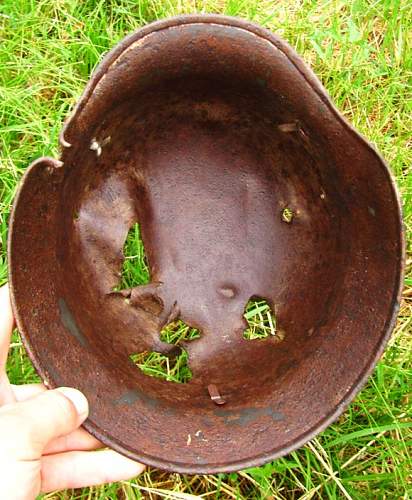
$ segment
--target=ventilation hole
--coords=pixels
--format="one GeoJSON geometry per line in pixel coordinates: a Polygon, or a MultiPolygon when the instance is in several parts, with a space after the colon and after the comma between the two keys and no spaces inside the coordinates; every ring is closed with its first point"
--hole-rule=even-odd
{"type": "Polygon", "coordinates": [[[140,227],[138,223],[136,223],[130,228],[123,249],[124,259],[122,269],[120,282],[114,289],[114,291],[136,287],[136,286],[148,284],[150,280],[149,268],[141,235],[140,227]]]}
{"type": "Polygon", "coordinates": [[[145,352],[137,354],[133,354],[129,356],[131,360],[144,374],[171,382],[180,383],[187,383],[193,376],[188,364],[188,357],[187,353],[184,349],[180,348],[180,353],[175,356],[167,356],[157,352],[145,352]]]}
{"type": "Polygon", "coordinates": [[[189,341],[194,340],[200,337],[200,332],[196,329],[191,327],[179,319],[166,325],[160,332],[160,340],[167,343],[177,345],[184,341],[189,341]]]}
{"type": "Polygon", "coordinates": [[[287,223],[291,223],[293,219],[294,215],[291,209],[287,207],[285,207],[282,212],[282,220],[287,223]]]}
{"type": "Polygon", "coordinates": [[[76,221],[79,219],[79,215],[78,211],[75,211],[73,215],[73,220],[76,221]]]}
{"type": "Polygon", "coordinates": [[[284,339],[284,332],[278,329],[275,315],[266,301],[260,298],[251,298],[246,305],[244,316],[248,324],[248,328],[244,331],[243,336],[246,340],[256,340],[268,338],[270,336],[276,337],[279,341],[284,339]]]}

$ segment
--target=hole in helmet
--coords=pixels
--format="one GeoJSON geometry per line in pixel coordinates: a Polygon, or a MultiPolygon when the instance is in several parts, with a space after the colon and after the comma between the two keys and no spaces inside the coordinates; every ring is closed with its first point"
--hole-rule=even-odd
{"type": "Polygon", "coordinates": [[[140,285],[144,285],[150,283],[150,277],[149,268],[141,235],[141,230],[139,224],[135,223],[129,230],[125,242],[123,249],[124,260],[122,267],[120,283],[113,289],[116,291],[132,288],[140,285]]]}
{"type": "Polygon", "coordinates": [[[287,223],[291,223],[293,219],[294,215],[293,211],[288,207],[285,207],[282,212],[282,213],[281,217],[283,221],[287,223]]]}
{"type": "Polygon", "coordinates": [[[179,319],[168,324],[161,330],[160,335],[160,340],[167,343],[177,345],[182,342],[194,340],[200,337],[200,331],[188,325],[184,322],[179,319]]]}
{"type": "Polygon", "coordinates": [[[135,354],[129,356],[132,362],[141,369],[144,374],[162,379],[167,381],[179,383],[187,383],[192,377],[192,373],[189,366],[187,352],[179,344],[183,342],[194,340],[200,337],[200,331],[188,325],[183,321],[179,319],[166,325],[160,332],[160,341],[177,346],[175,350],[168,354],[163,354],[154,351],[135,354]]]}
{"type": "Polygon", "coordinates": [[[284,331],[278,328],[275,314],[272,310],[267,301],[259,297],[252,297],[248,302],[245,308],[244,318],[245,318],[248,324],[248,328],[243,332],[243,338],[247,340],[261,340],[273,336],[279,341],[282,341],[285,337],[284,331]]]}
{"type": "Polygon", "coordinates": [[[179,347],[179,352],[175,355],[166,355],[152,351],[129,355],[130,360],[146,375],[156,377],[168,381],[178,383],[187,383],[192,377],[192,373],[188,364],[188,357],[187,353],[183,348],[179,347]]]}

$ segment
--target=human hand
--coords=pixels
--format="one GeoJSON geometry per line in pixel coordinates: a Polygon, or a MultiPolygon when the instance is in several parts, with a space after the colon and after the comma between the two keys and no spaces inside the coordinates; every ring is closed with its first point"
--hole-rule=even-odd
{"type": "Polygon", "coordinates": [[[70,388],[63,388],[48,390],[41,384],[31,384],[19,386],[10,384],[6,374],[6,363],[11,334],[14,322],[9,296],[8,285],[0,287],[0,477],[0,497],[10,500],[26,500],[35,498],[38,494],[54,490],[87,486],[128,479],[137,475],[144,470],[144,466],[125,457],[111,450],[91,451],[102,447],[101,443],[80,427],[88,415],[88,404],[86,398],[80,391],[70,388]]]}

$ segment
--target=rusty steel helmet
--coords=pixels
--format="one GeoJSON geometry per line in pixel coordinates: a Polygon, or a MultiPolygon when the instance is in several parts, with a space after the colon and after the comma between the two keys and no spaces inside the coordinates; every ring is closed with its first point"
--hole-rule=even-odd
{"type": "Polygon", "coordinates": [[[172,472],[207,473],[236,470],[265,463],[301,446],[337,418],[366,381],[390,336],[398,310],[403,266],[403,236],[400,203],[387,165],[374,149],[343,119],[310,69],[283,40],[266,30],[243,20],[213,15],[192,15],[157,21],[128,36],[106,55],[92,77],[61,134],[61,159],[40,158],[27,169],[14,203],[9,238],[10,282],[13,308],[26,348],[39,374],[49,387],[73,386],[87,394],[91,414],[83,426],[105,444],[131,458],[172,472]],[[116,290],[124,257],[122,249],[129,229],[139,222],[150,271],[150,283],[124,290],[116,290]],[[156,352],[171,356],[184,347],[193,379],[181,384],[152,377],[139,370],[129,359],[130,353],[156,352]],[[245,339],[245,306],[251,297],[261,297],[275,311],[276,327],[283,334],[256,340],[245,339]],[[201,332],[198,339],[173,347],[158,335],[164,326],[179,319],[201,332]]]}

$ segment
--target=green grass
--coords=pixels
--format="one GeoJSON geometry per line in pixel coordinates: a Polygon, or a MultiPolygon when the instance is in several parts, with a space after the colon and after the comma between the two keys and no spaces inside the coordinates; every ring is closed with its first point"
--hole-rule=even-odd
{"type": "Polygon", "coordinates": [[[170,382],[181,383],[186,383],[193,377],[188,362],[188,356],[185,350],[182,349],[181,353],[174,357],[170,357],[156,352],[145,352],[131,355],[130,357],[133,362],[147,375],[162,379],[170,382]]]}
{"type": "Polygon", "coordinates": [[[283,340],[284,336],[281,330],[277,329],[276,317],[268,304],[264,299],[252,298],[246,305],[244,316],[248,324],[248,328],[243,332],[243,337],[248,340],[264,339],[274,335],[276,339],[283,340]]]}
{"type": "MultiPolygon", "coordinates": [[[[132,354],[130,358],[145,374],[163,379],[171,382],[182,383],[188,382],[192,377],[187,352],[180,346],[180,352],[175,355],[168,356],[155,352],[147,352],[132,354]]],[[[160,332],[160,339],[164,342],[178,346],[183,342],[191,341],[200,337],[200,332],[196,329],[189,326],[181,320],[177,320],[166,325],[160,332]]]]}
{"type": "MultiPolygon", "coordinates": [[[[272,0],[82,0],[1,0],[0,8],[0,284],[7,279],[7,263],[5,249],[10,208],[17,184],[28,164],[41,155],[58,156],[57,138],[62,122],[81,93],[93,69],[106,51],[125,35],[154,19],[186,12],[215,12],[244,17],[264,25],[284,37],[311,65],[341,111],[380,151],[390,164],[403,198],[408,254],[406,284],[397,327],[381,360],[365,387],[338,421],[301,449],[265,466],[236,473],[192,477],[149,470],[136,480],[94,488],[58,493],[46,497],[63,499],[177,498],[184,493],[210,498],[269,499],[349,498],[358,499],[407,499],[412,497],[412,430],[411,425],[412,403],[412,258],[412,173],[411,133],[412,127],[412,57],[411,53],[412,5],[410,1],[390,0],[294,0],[279,2],[272,0]]],[[[37,378],[16,333],[11,347],[8,370],[12,383],[32,382],[37,378]]]]}
{"type": "Polygon", "coordinates": [[[132,288],[140,285],[144,285],[150,283],[150,274],[142,238],[139,224],[135,223],[130,229],[127,236],[123,249],[124,258],[121,275],[120,284],[114,289],[117,290],[132,288]]]}
{"type": "Polygon", "coordinates": [[[292,210],[287,207],[282,211],[282,215],[281,217],[283,221],[287,223],[291,223],[293,219],[294,214],[293,214],[292,210]]]}

